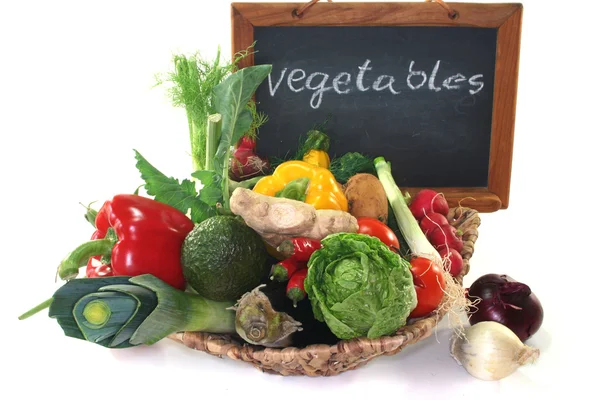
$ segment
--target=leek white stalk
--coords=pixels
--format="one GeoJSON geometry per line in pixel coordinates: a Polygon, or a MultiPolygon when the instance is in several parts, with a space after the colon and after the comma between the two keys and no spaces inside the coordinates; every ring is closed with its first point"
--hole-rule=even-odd
{"type": "Polygon", "coordinates": [[[391,172],[391,165],[382,157],[377,157],[374,162],[378,177],[382,184],[389,202],[392,208],[399,228],[411,251],[415,256],[428,258],[441,266],[443,265],[441,257],[437,251],[429,241],[421,229],[418,222],[412,214],[401,191],[395,182],[391,172]]]}
{"type": "Polygon", "coordinates": [[[465,330],[464,335],[455,335],[451,342],[451,353],[455,360],[467,370],[473,377],[484,380],[500,380],[510,375],[517,370],[520,366],[534,362],[539,356],[540,350],[523,344],[516,334],[506,326],[494,321],[484,321],[471,326],[465,330]]]}

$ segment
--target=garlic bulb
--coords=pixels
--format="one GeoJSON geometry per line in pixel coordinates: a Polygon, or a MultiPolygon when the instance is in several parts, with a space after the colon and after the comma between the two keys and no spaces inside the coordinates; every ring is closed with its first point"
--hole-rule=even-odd
{"type": "Polygon", "coordinates": [[[451,343],[451,353],[455,360],[467,370],[474,377],[484,380],[499,380],[508,376],[521,366],[535,361],[539,356],[539,350],[523,344],[513,331],[498,322],[484,321],[469,327],[464,331],[464,336],[453,336],[451,343]]]}

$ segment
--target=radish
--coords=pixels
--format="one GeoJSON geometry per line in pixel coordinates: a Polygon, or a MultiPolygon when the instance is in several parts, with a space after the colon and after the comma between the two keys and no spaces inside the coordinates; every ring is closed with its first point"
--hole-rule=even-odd
{"type": "Polygon", "coordinates": [[[439,250],[439,253],[442,258],[444,262],[445,269],[447,269],[452,276],[455,277],[461,272],[463,265],[463,260],[461,255],[456,249],[444,246],[443,248],[439,250]]]}
{"type": "Polygon", "coordinates": [[[419,221],[423,220],[424,215],[434,212],[439,213],[443,215],[447,215],[449,211],[449,206],[443,194],[430,189],[423,189],[416,194],[409,207],[411,212],[415,218],[419,221]]]}
{"type": "Polygon", "coordinates": [[[256,140],[246,137],[242,137],[237,144],[237,148],[233,151],[230,163],[230,169],[229,173],[231,180],[240,181],[267,173],[270,168],[269,160],[265,157],[261,157],[256,154],[256,140]]]}
{"type": "Polygon", "coordinates": [[[440,226],[449,225],[447,218],[443,215],[439,213],[429,213],[425,216],[423,218],[420,223],[421,230],[427,235],[432,231],[440,226]]]}
{"type": "Polygon", "coordinates": [[[455,249],[459,252],[463,249],[463,243],[461,237],[463,233],[459,233],[455,227],[450,225],[445,225],[435,229],[427,236],[432,245],[438,250],[440,250],[447,247],[455,249]]]}

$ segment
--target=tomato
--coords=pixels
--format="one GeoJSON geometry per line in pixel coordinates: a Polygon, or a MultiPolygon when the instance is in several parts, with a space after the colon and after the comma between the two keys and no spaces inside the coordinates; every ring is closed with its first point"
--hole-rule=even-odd
{"type": "Polygon", "coordinates": [[[388,246],[392,248],[399,249],[400,245],[398,240],[392,229],[377,219],[374,218],[362,217],[357,218],[358,225],[358,229],[357,233],[364,234],[371,236],[376,237],[388,246]]]}
{"type": "Polygon", "coordinates": [[[416,318],[424,316],[430,313],[436,309],[440,303],[444,295],[445,282],[442,268],[432,261],[423,257],[417,257],[410,261],[417,298],[417,306],[408,317],[412,318],[416,318]]]}

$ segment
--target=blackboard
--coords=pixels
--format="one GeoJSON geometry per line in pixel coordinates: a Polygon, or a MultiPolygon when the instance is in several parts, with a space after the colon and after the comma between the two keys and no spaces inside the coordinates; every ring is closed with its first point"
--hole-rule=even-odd
{"type": "Polygon", "coordinates": [[[324,130],[332,137],[331,156],[339,156],[352,150],[390,160],[396,181],[403,190],[413,194],[425,187],[443,191],[450,205],[474,208],[484,213],[508,208],[511,180],[523,6],[518,3],[478,4],[423,2],[342,3],[311,2],[307,3],[232,3],[232,57],[254,45],[256,52],[245,58],[237,65],[241,68],[257,64],[273,64],[272,75],[256,92],[257,107],[269,116],[269,122],[259,130],[258,152],[265,155],[280,157],[296,149],[300,136],[316,125],[328,120],[324,130]]]}
{"type": "Polygon", "coordinates": [[[487,187],[491,136],[497,32],[495,28],[441,27],[256,27],[255,64],[272,64],[273,70],[267,81],[261,85],[256,94],[258,109],[273,117],[260,131],[258,148],[261,153],[282,157],[296,149],[300,137],[317,124],[328,121],[325,130],[331,139],[331,156],[358,151],[374,157],[383,156],[392,163],[396,182],[401,186],[452,187],[487,187]]]}

